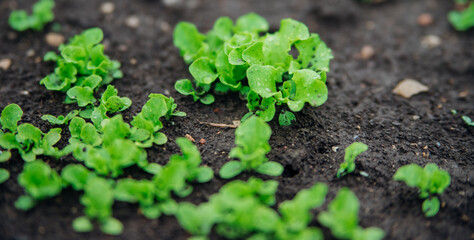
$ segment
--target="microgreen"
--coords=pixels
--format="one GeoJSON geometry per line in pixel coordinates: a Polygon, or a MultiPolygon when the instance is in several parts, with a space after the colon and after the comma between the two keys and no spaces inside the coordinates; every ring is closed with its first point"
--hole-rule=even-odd
{"type": "Polygon", "coordinates": [[[355,158],[360,154],[366,151],[367,151],[368,147],[366,144],[359,142],[355,142],[348,146],[345,150],[344,162],[340,164],[340,167],[337,172],[337,176],[338,178],[343,176],[349,173],[352,173],[355,169],[355,158]]]}
{"type": "MultiPolygon", "coordinates": [[[[211,90],[217,93],[225,93],[231,91],[238,91],[247,97],[249,111],[267,121],[273,120],[276,110],[275,104],[286,106],[293,112],[301,111],[306,103],[314,107],[322,105],[327,99],[326,74],[329,70],[329,62],[333,57],[330,50],[317,34],[312,34],[303,23],[290,19],[282,19],[280,29],[274,33],[266,33],[269,29],[269,25],[265,19],[255,13],[251,13],[238,18],[235,25],[230,18],[222,17],[216,21],[212,30],[202,35],[192,23],[182,22],[176,26],[173,37],[175,46],[179,48],[185,62],[190,65],[189,70],[194,80],[184,79],[178,80],[175,85],[175,90],[184,95],[191,95],[195,101],[199,100],[205,104],[211,104],[214,100],[211,90]],[[298,52],[296,59],[289,53],[293,46],[298,52]]],[[[279,118],[280,125],[289,125],[295,118],[294,114],[284,109],[279,118]]]]}
{"type": "Polygon", "coordinates": [[[442,194],[446,188],[450,185],[451,178],[448,172],[439,168],[435,163],[429,163],[423,168],[415,164],[406,165],[399,168],[393,177],[396,181],[404,181],[409,186],[418,188],[420,192],[419,197],[426,200],[423,203],[422,209],[426,216],[429,217],[435,216],[438,212],[440,207],[440,203],[438,198],[436,195],[442,194]]]}
{"type": "Polygon", "coordinates": [[[328,205],[328,211],[320,213],[318,216],[318,221],[324,226],[329,228],[333,236],[339,239],[368,240],[375,240],[382,239],[385,234],[380,228],[371,227],[364,229],[359,226],[359,220],[358,216],[359,208],[359,202],[354,193],[347,188],[342,188],[332,202],[328,205]]]}
{"type": "Polygon", "coordinates": [[[46,114],[41,117],[42,120],[47,121],[51,124],[54,125],[61,125],[68,124],[71,119],[79,114],[79,111],[77,110],[73,110],[65,116],[61,115],[57,116],[59,117],[54,117],[56,116],[46,114]]]}
{"type": "Polygon", "coordinates": [[[223,166],[220,171],[220,176],[225,179],[231,178],[246,170],[254,170],[259,173],[274,176],[279,176],[283,171],[283,166],[276,162],[269,162],[265,155],[272,149],[268,143],[271,135],[271,130],[270,126],[258,117],[252,116],[240,125],[235,132],[235,142],[237,146],[230,151],[229,156],[231,157],[240,159],[240,161],[230,161],[223,166]]]}
{"type": "MultiPolygon", "coordinates": [[[[100,87],[108,84],[112,82],[114,78],[121,78],[120,63],[116,61],[110,60],[108,56],[104,54],[104,45],[100,44],[103,38],[103,33],[101,29],[97,28],[91,28],[78,35],[74,36],[68,43],[59,47],[60,55],[50,52],[45,55],[45,60],[55,61],[57,65],[54,71],[40,81],[48,90],[59,91],[67,93],[66,103],[77,102],[79,106],[84,107],[93,104],[96,100],[93,93],[100,87]]],[[[116,108],[120,109],[121,105],[110,106],[114,111],[116,108]]],[[[115,103],[121,101],[113,100],[115,103]]],[[[110,101],[109,105],[114,104],[110,101]]]]}
{"type": "Polygon", "coordinates": [[[474,126],[474,122],[472,121],[470,117],[466,116],[462,116],[463,121],[469,126],[474,126]]]}
{"type": "MultiPolygon", "coordinates": [[[[468,7],[462,11],[461,12],[455,11],[454,10],[448,13],[448,19],[455,29],[459,31],[465,31],[469,29],[470,28],[474,27],[474,1],[471,1],[468,7]]],[[[467,3],[467,1],[466,1],[462,3],[467,3]]]]}
{"type": "Polygon", "coordinates": [[[49,165],[39,160],[38,160],[24,164],[24,170],[19,174],[18,179],[18,183],[25,188],[27,194],[19,198],[15,203],[15,207],[19,209],[28,210],[33,207],[36,203],[36,201],[55,196],[61,192],[62,188],[62,180],[56,171],[50,168],[49,165]]]}
{"type": "Polygon", "coordinates": [[[36,30],[37,31],[41,31],[47,23],[51,22],[54,18],[53,7],[54,9],[55,4],[53,0],[40,0],[34,4],[32,14],[30,15],[24,10],[17,10],[12,12],[8,20],[9,24],[14,30],[19,31],[24,31],[30,29],[36,30]]]}
{"type": "Polygon", "coordinates": [[[1,168],[0,169],[0,184],[4,182],[9,179],[10,175],[9,171],[5,169],[1,168]]]}

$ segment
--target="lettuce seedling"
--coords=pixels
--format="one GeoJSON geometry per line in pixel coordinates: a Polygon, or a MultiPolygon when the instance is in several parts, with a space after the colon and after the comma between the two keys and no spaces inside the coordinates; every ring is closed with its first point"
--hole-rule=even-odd
{"type": "Polygon", "coordinates": [[[74,110],[69,113],[66,116],[60,115],[58,117],[54,117],[56,116],[46,114],[41,117],[42,120],[47,121],[51,124],[54,125],[61,125],[68,124],[71,119],[79,114],[79,110],[74,110]]]}
{"type": "Polygon", "coordinates": [[[123,229],[122,223],[116,219],[112,217],[112,206],[114,202],[114,191],[111,182],[99,177],[92,177],[87,179],[84,189],[84,194],[80,200],[85,207],[84,211],[87,217],[81,217],[74,219],[73,226],[76,231],[83,232],[92,230],[92,224],[90,223],[90,219],[97,219],[101,226],[101,231],[107,234],[113,235],[117,235],[121,233],[123,229]]]}
{"type": "Polygon", "coordinates": [[[352,173],[355,169],[355,158],[360,154],[366,151],[367,151],[368,147],[366,144],[359,142],[355,142],[348,146],[345,150],[344,162],[340,164],[340,167],[337,172],[337,176],[338,178],[343,176],[349,173],[352,173]]]}
{"type": "Polygon", "coordinates": [[[115,194],[115,199],[119,201],[123,201],[133,203],[139,203],[141,212],[148,218],[153,219],[158,218],[161,214],[161,207],[159,204],[155,204],[155,186],[153,182],[148,180],[122,179],[118,181],[114,190],[115,194]]]}
{"type": "MultiPolygon", "coordinates": [[[[216,21],[212,30],[205,34],[201,34],[193,23],[181,22],[175,28],[173,39],[175,46],[179,48],[184,60],[189,66],[189,70],[194,80],[184,79],[178,80],[175,84],[175,90],[184,95],[191,95],[195,101],[199,100],[205,104],[211,104],[214,100],[211,90],[217,93],[239,92],[247,98],[250,115],[256,115],[267,121],[273,120],[276,110],[276,105],[283,105],[293,112],[301,111],[306,103],[314,107],[322,105],[327,99],[326,74],[329,70],[329,62],[333,57],[331,51],[317,34],[312,34],[303,23],[290,19],[282,19],[279,30],[273,33],[268,33],[269,25],[265,19],[254,13],[250,13],[238,18],[235,24],[229,17],[221,17],[216,21]],[[296,58],[290,54],[292,47],[298,51],[296,58]]],[[[296,118],[291,112],[284,110],[279,117],[280,125],[288,125],[296,118]]]]}
{"type": "Polygon", "coordinates": [[[258,117],[253,116],[248,119],[237,128],[235,132],[235,142],[237,146],[230,151],[229,156],[240,159],[240,161],[230,161],[223,166],[220,171],[220,176],[225,179],[231,178],[246,170],[254,170],[259,173],[274,176],[279,176],[283,171],[283,166],[276,162],[269,162],[265,155],[272,149],[268,143],[271,135],[271,130],[270,126],[258,117]]]}
{"type": "Polygon", "coordinates": [[[55,196],[61,192],[62,188],[62,180],[56,171],[52,169],[45,163],[40,160],[37,160],[33,162],[26,163],[23,170],[18,177],[18,183],[26,189],[27,195],[21,196],[15,203],[15,207],[22,210],[28,210],[34,206],[37,201],[55,196]]]}
{"type": "Polygon", "coordinates": [[[0,169],[0,184],[4,182],[9,179],[10,175],[9,171],[5,169],[1,168],[0,169]]]}
{"type": "Polygon", "coordinates": [[[83,190],[91,173],[90,172],[89,170],[82,165],[78,164],[70,164],[63,168],[61,172],[61,176],[64,182],[71,185],[74,190],[78,191],[83,190]]]}
{"type": "Polygon", "coordinates": [[[434,216],[438,213],[440,206],[440,201],[436,195],[442,194],[446,188],[450,185],[451,177],[447,171],[439,169],[437,165],[433,163],[429,163],[423,168],[415,164],[405,165],[398,169],[393,178],[398,181],[404,181],[409,186],[418,188],[420,192],[419,198],[425,199],[422,206],[422,210],[428,218],[434,216]]]}
{"type": "Polygon", "coordinates": [[[8,20],[10,25],[14,30],[19,31],[24,31],[30,29],[36,30],[37,31],[41,31],[47,23],[51,22],[54,18],[53,7],[54,9],[55,4],[53,0],[40,0],[33,5],[33,11],[30,16],[25,10],[17,10],[12,12],[8,20]]]}
{"type": "Polygon", "coordinates": [[[463,121],[469,126],[474,126],[474,122],[472,121],[470,117],[466,116],[462,116],[463,121]]]}
{"type": "Polygon", "coordinates": [[[448,19],[453,26],[457,31],[465,31],[473,27],[474,27],[474,1],[471,1],[468,7],[462,11],[461,12],[455,11],[450,11],[448,15],[448,19]]]}
{"type": "Polygon", "coordinates": [[[0,136],[0,147],[1,147],[9,151],[2,152],[0,158],[4,161],[8,160],[11,155],[10,150],[17,149],[24,161],[30,162],[34,161],[37,155],[44,155],[48,156],[59,157],[63,155],[63,153],[53,146],[60,140],[62,130],[58,128],[51,129],[48,133],[44,133],[39,129],[29,123],[25,123],[18,126],[18,121],[20,121],[23,114],[23,112],[19,106],[15,104],[11,104],[3,109],[2,114],[0,118],[0,122],[3,130],[7,130],[10,132],[2,132],[0,136]]]}
{"type": "Polygon", "coordinates": [[[358,216],[359,208],[359,201],[353,192],[349,189],[344,187],[338,193],[334,200],[328,205],[328,211],[320,213],[318,216],[318,221],[324,226],[329,228],[333,236],[339,239],[366,240],[378,240],[383,238],[385,234],[380,228],[371,227],[364,229],[359,226],[359,220],[358,216]]]}
{"type": "MultiPolygon", "coordinates": [[[[116,61],[110,60],[108,56],[104,54],[104,45],[100,44],[103,38],[103,33],[101,29],[97,28],[91,28],[76,36],[71,39],[68,44],[64,44],[59,47],[60,55],[53,53],[47,53],[44,60],[49,60],[56,61],[57,65],[54,71],[40,81],[48,90],[65,92],[67,95],[66,103],[70,103],[77,102],[79,106],[84,107],[93,104],[96,100],[93,93],[100,87],[108,84],[112,82],[114,78],[121,78],[123,74],[119,69],[121,64],[116,61]]],[[[116,108],[121,108],[120,104],[116,105],[109,103],[116,108]]]]}

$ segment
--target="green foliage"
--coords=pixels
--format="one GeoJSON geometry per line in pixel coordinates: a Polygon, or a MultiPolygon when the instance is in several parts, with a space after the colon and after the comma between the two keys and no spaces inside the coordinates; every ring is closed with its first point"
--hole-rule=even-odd
{"type": "Polygon", "coordinates": [[[45,163],[39,160],[27,163],[26,163],[23,170],[18,177],[18,183],[25,188],[28,195],[22,197],[15,202],[15,205],[18,209],[27,210],[34,206],[36,201],[55,196],[61,192],[62,188],[62,182],[61,178],[56,171],[52,169],[45,163]]]}
{"type": "Polygon", "coordinates": [[[0,184],[4,182],[9,179],[10,175],[9,171],[5,169],[1,168],[0,169],[0,184]]]}
{"type": "Polygon", "coordinates": [[[231,178],[246,170],[254,170],[259,173],[274,176],[279,176],[283,171],[283,166],[276,162],[269,162],[265,155],[272,149],[268,143],[271,135],[271,130],[270,126],[258,117],[252,116],[240,125],[235,132],[235,142],[237,146],[230,151],[229,156],[235,158],[239,158],[241,162],[235,161],[230,161],[223,166],[220,171],[220,176],[225,179],[231,178]]]}
{"type": "Polygon", "coordinates": [[[382,239],[385,235],[383,231],[377,228],[368,228],[364,229],[359,226],[358,212],[359,210],[359,202],[354,193],[347,188],[342,188],[338,193],[334,200],[328,205],[328,211],[320,213],[318,216],[318,221],[324,226],[329,228],[333,236],[339,239],[360,239],[373,240],[382,239]]]}
{"type": "MultiPolygon", "coordinates": [[[[121,78],[120,63],[116,61],[110,60],[108,56],[104,54],[104,45],[100,44],[103,38],[103,33],[101,29],[97,28],[91,28],[78,35],[74,36],[68,43],[59,47],[60,55],[53,53],[47,53],[44,60],[51,60],[56,62],[57,66],[54,71],[39,82],[49,90],[66,92],[68,96],[66,100],[67,103],[77,102],[80,107],[89,106],[95,102],[94,92],[100,87],[108,84],[112,82],[114,78],[121,78]]],[[[111,110],[117,111],[128,104],[129,100],[123,103],[123,99],[113,99],[108,104],[111,110]]]]}
{"type": "Polygon", "coordinates": [[[221,236],[230,239],[258,239],[271,240],[302,239],[313,240],[322,239],[322,234],[319,229],[308,226],[312,218],[310,210],[320,206],[324,203],[327,190],[327,186],[323,184],[316,184],[312,188],[300,191],[293,200],[283,202],[279,207],[279,214],[271,206],[275,204],[275,194],[278,184],[275,180],[265,181],[255,178],[251,178],[246,182],[238,180],[229,183],[222,187],[218,193],[212,196],[209,201],[198,206],[187,203],[181,203],[176,216],[182,227],[200,239],[206,239],[213,228],[221,236]]]}
{"type": "Polygon", "coordinates": [[[446,188],[450,185],[451,178],[448,172],[439,168],[435,163],[429,163],[423,168],[415,164],[406,165],[399,168],[393,177],[395,180],[404,182],[411,187],[417,187],[420,192],[420,198],[425,199],[422,207],[423,211],[427,217],[431,217],[437,214],[439,210],[440,204],[438,197],[434,195],[442,194],[446,188]]]}
{"type": "Polygon", "coordinates": [[[366,144],[359,142],[355,142],[348,146],[345,150],[344,162],[340,164],[340,167],[337,172],[337,176],[338,178],[354,171],[355,169],[355,158],[360,154],[366,151],[367,151],[368,147],[366,144]]]}
{"type": "MultiPolygon", "coordinates": [[[[453,26],[457,31],[465,31],[473,27],[474,27],[474,1],[471,1],[468,7],[464,10],[460,12],[456,11],[450,11],[448,15],[448,19],[453,26]]],[[[464,2],[462,3],[468,3],[466,2],[468,1],[464,2]]]]}
{"type": "Polygon", "coordinates": [[[69,164],[69,165],[62,169],[61,176],[65,183],[70,184],[73,188],[75,191],[83,190],[87,182],[88,178],[90,174],[89,170],[82,165],[78,164],[69,164]]]}
{"type": "MultiPolygon", "coordinates": [[[[179,48],[185,62],[190,65],[189,70],[194,79],[194,83],[188,79],[183,79],[176,82],[175,87],[178,92],[184,95],[191,95],[195,101],[199,100],[205,104],[211,104],[214,100],[211,90],[217,93],[225,93],[231,91],[239,91],[247,96],[248,106],[251,113],[260,117],[266,121],[272,120],[275,114],[275,105],[285,105],[293,112],[301,111],[306,103],[314,107],[319,106],[327,100],[326,73],[329,69],[329,62],[333,57],[330,50],[317,34],[312,34],[303,23],[290,19],[282,19],[279,31],[272,33],[266,33],[269,29],[269,25],[265,19],[253,12],[237,18],[235,26],[230,18],[222,17],[216,21],[212,30],[202,35],[192,23],[181,22],[176,26],[173,37],[175,46],[179,48]],[[290,54],[292,47],[296,48],[298,52],[296,59],[290,54]]],[[[279,118],[281,125],[289,125],[295,118],[294,114],[285,110],[279,118]]]]}
{"type": "Polygon", "coordinates": [[[41,117],[42,120],[47,121],[51,124],[54,125],[61,125],[68,124],[71,119],[79,114],[79,111],[77,110],[73,110],[65,116],[61,115],[60,115],[57,117],[50,115],[46,114],[41,117]]]}
{"type": "Polygon", "coordinates": [[[466,116],[462,116],[463,121],[469,126],[474,126],[474,122],[472,121],[470,117],[466,116]]]}
{"type": "Polygon", "coordinates": [[[11,13],[8,21],[10,26],[17,31],[24,31],[30,29],[36,30],[37,31],[41,31],[47,23],[53,21],[54,17],[53,9],[55,5],[54,0],[40,0],[34,4],[32,14],[30,15],[24,10],[16,10],[11,13]]]}

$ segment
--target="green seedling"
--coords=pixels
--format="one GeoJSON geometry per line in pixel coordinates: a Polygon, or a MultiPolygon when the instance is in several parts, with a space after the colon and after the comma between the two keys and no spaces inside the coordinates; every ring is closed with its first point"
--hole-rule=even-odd
{"type": "Polygon", "coordinates": [[[437,165],[433,163],[429,163],[423,168],[415,164],[405,165],[398,169],[393,178],[398,181],[404,181],[409,187],[417,187],[420,192],[419,198],[425,199],[422,206],[423,211],[427,217],[433,217],[438,213],[440,206],[440,201],[436,195],[442,194],[446,188],[450,185],[451,177],[447,171],[439,169],[437,165]]]}
{"type": "MultiPolygon", "coordinates": [[[[327,99],[326,74],[329,70],[329,62],[333,57],[330,50],[317,34],[312,34],[303,23],[290,19],[282,19],[279,31],[268,33],[269,25],[265,19],[254,13],[250,13],[238,18],[235,24],[229,17],[221,17],[216,21],[212,30],[205,34],[200,34],[194,24],[186,22],[180,22],[175,29],[173,39],[175,46],[179,48],[185,62],[190,65],[189,70],[194,80],[183,79],[176,82],[175,89],[183,95],[191,95],[195,101],[199,100],[205,104],[211,104],[214,100],[212,90],[216,93],[239,92],[247,98],[250,115],[256,115],[266,121],[272,120],[276,112],[276,105],[283,105],[293,112],[301,111],[306,103],[314,107],[322,105],[327,99]],[[298,53],[296,58],[289,53],[293,47],[298,53]]],[[[291,112],[284,110],[279,117],[280,125],[289,125],[296,118],[291,112]]]]}
{"type": "Polygon", "coordinates": [[[470,117],[466,116],[462,116],[463,121],[469,126],[474,126],[474,122],[472,121],[470,117]]]}
{"type": "Polygon", "coordinates": [[[9,171],[5,169],[1,168],[0,169],[0,184],[4,182],[9,179],[10,175],[9,171]]]}
{"type": "Polygon", "coordinates": [[[343,176],[349,173],[352,173],[355,169],[355,158],[360,154],[366,151],[367,151],[368,147],[366,144],[359,142],[355,142],[345,149],[345,151],[344,162],[340,164],[340,167],[337,172],[337,176],[338,178],[343,176]]]}
{"type": "Polygon", "coordinates": [[[37,31],[41,31],[47,23],[53,21],[54,17],[53,9],[55,5],[54,0],[40,0],[34,4],[32,14],[30,15],[24,10],[17,10],[12,12],[8,20],[9,24],[14,30],[19,31],[24,31],[30,29],[36,30],[37,31]]]}
{"type": "Polygon", "coordinates": [[[47,121],[51,124],[54,125],[61,125],[68,124],[71,119],[79,114],[80,111],[76,110],[74,110],[69,113],[66,116],[60,115],[58,117],[54,117],[56,116],[46,114],[41,117],[42,120],[47,121]]]}
{"type": "Polygon", "coordinates": [[[22,210],[27,210],[31,209],[35,205],[37,201],[52,197],[57,195],[61,192],[62,188],[62,180],[56,171],[52,169],[45,163],[40,160],[37,160],[33,162],[26,163],[23,170],[18,177],[18,183],[26,189],[27,195],[21,196],[15,203],[15,207],[22,210]]]}
{"type": "Polygon", "coordinates": [[[334,200],[328,205],[328,211],[320,213],[318,216],[318,221],[324,226],[329,228],[333,236],[339,239],[364,240],[379,240],[383,238],[385,234],[380,228],[371,227],[364,229],[359,226],[359,220],[358,216],[359,208],[359,202],[354,193],[347,188],[342,188],[338,193],[334,200]]]}
{"type": "MultiPolygon", "coordinates": [[[[448,15],[448,19],[453,26],[457,31],[465,31],[473,27],[474,27],[474,1],[471,1],[468,7],[462,11],[461,12],[455,11],[450,11],[448,15]]],[[[467,4],[467,1],[463,1],[459,3],[463,3],[467,4]]]]}
{"type": "Polygon", "coordinates": [[[276,162],[269,162],[265,155],[272,149],[268,143],[271,135],[271,130],[270,126],[258,117],[253,116],[248,119],[237,128],[235,132],[235,142],[237,146],[230,151],[229,156],[231,157],[240,159],[240,161],[230,161],[223,166],[220,171],[220,176],[225,179],[231,178],[239,174],[243,171],[249,170],[253,170],[259,173],[274,176],[278,176],[282,174],[283,170],[283,166],[276,162]]]}
{"type": "MultiPolygon", "coordinates": [[[[66,103],[71,103],[76,102],[80,107],[91,106],[96,100],[93,93],[100,87],[109,84],[116,78],[121,78],[123,74],[119,69],[121,64],[116,61],[110,60],[108,56],[104,54],[104,45],[99,43],[103,40],[103,33],[101,29],[97,28],[91,28],[78,35],[74,36],[68,43],[59,47],[60,55],[50,52],[45,55],[44,60],[55,61],[57,66],[53,72],[40,81],[48,90],[59,91],[67,93],[66,103]]],[[[113,105],[114,110],[116,108],[120,109],[121,104],[113,105]]]]}
{"type": "Polygon", "coordinates": [[[53,146],[61,139],[61,128],[56,128],[52,129],[46,134],[34,126],[28,123],[18,125],[18,121],[20,121],[23,114],[23,112],[19,106],[15,104],[11,104],[3,109],[2,114],[0,118],[0,122],[4,131],[0,136],[0,146],[8,151],[1,152],[0,160],[7,161],[11,156],[11,150],[17,149],[25,162],[31,162],[35,160],[37,155],[41,155],[57,157],[57,158],[65,154],[64,152],[53,146]]]}

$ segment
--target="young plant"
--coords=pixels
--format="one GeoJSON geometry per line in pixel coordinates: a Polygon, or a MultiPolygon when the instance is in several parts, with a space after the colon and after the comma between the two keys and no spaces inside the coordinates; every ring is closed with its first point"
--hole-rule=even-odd
{"type": "Polygon", "coordinates": [[[11,154],[10,150],[17,149],[24,161],[30,162],[34,161],[37,155],[44,155],[48,156],[59,157],[63,155],[63,153],[53,146],[61,139],[61,128],[56,128],[52,129],[46,134],[34,126],[28,123],[18,125],[18,121],[20,121],[23,114],[23,112],[19,106],[15,104],[11,104],[3,109],[0,121],[3,130],[9,132],[2,132],[0,136],[0,147],[8,150],[1,153],[0,157],[4,162],[10,158],[11,154]]]}
{"type": "MultiPolygon", "coordinates": [[[[474,1],[470,1],[470,3],[468,7],[462,11],[458,12],[459,11],[450,11],[448,15],[448,19],[453,26],[457,31],[465,31],[473,27],[474,27],[474,1]]],[[[466,3],[467,5],[467,1],[463,1],[462,3],[466,3]]]]}
{"type": "MultiPolygon", "coordinates": [[[[301,111],[306,102],[314,107],[322,105],[327,99],[326,74],[329,70],[329,62],[333,57],[330,50],[317,34],[312,34],[303,23],[290,19],[282,19],[279,31],[268,33],[269,25],[265,19],[254,13],[250,13],[238,18],[235,24],[229,17],[221,17],[215,23],[213,29],[206,34],[201,34],[192,23],[182,22],[176,26],[173,38],[175,46],[179,48],[185,62],[190,65],[189,70],[194,79],[193,83],[188,79],[183,79],[176,82],[175,89],[183,95],[191,95],[195,101],[199,100],[205,104],[211,104],[215,100],[212,91],[219,94],[238,91],[247,98],[247,106],[251,112],[244,119],[252,115],[256,115],[267,121],[272,120],[276,112],[276,105],[283,105],[293,112],[301,111]],[[299,52],[295,59],[290,53],[292,47],[299,52]]],[[[288,110],[284,110],[279,118],[281,125],[288,125],[295,118],[294,114],[290,114],[288,110]]]]}
{"type": "Polygon", "coordinates": [[[364,240],[379,240],[383,238],[385,234],[380,228],[371,227],[364,229],[359,226],[359,220],[358,216],[359,208],[359,201],[353,192],[347,188],[342,188],[338,193],[334,200],[328,205],[328,211],[320,213],[318,216],[318,221],[324,226],[329,228],[333,236],[339,239],[364,240]]]}
{"type": "Polygon", "coordinates": [[[51,22],[54,18],[53,7],[54,9],[55,4],[53,0],[40,0],[34,4],[32,14],[30,15],[24,10],[17,10],[12,12],[8,20],[9,24],[14,30],[19,31],[24,31],[30,29],[36,30],[37,31],[41,31],[47,23],[51,22]]]}
{"type": "Polygon", "coordinates": [[[121,78],[123,74],[119,69],[121,64],[116,61],[110,60],[108,56],[104,54],[104,45],[100,44],[103,38],[103,33],[101,29],[97,28],[91,28],[78,35],[74,36],[68,43],[59,47],[60,55],[50,52],[45,55],[45,60],[50,61],[55,61],[57,66],[53,72],[40,81],[48,90],[59,91],[67,93],[66,103],[71,103],[76,102],[81,108],[92,104],[96,102],[94,92],[100,87],[108,84],[112,82],[114,78],[121,78]]]}
{"type": "Polygon", "coordinates": [[[9,171],[5,169],[1,168],[0,169],[0,184],[4,182],[9,179],[10,175],[9,171]]]}
{"type": "Polygon", "coordinates": [[[65,116],[61,115],[57,116],[59,117],[54,117],[56,116],[46,114],[41,117],[42,120],[47,121],[51,124],[54,125],[61,125],[68,124],[71,119],[79,114],[80,111],[78,110],[73,110],[65,116]]]}
{"type": "Polygon", "coordinates": [[[283,171],[283,166],[276,162],[269,162],[265,155],[272,149],[268,143],[271,135],[271,127],[261,119],[255,116],[252,116],[240,125],[235,132],[235,142],[237,147],[233,148],[229,154],[230,157],[237,158],[241,161],[230,161],[223,166],[220,171],[220,176],[225,179],[231,178],[239,174],[243,171],[249,170],[253,170],[259,173],[274,176],[279,176],[283,171]]]}
{"type": "Polygon", "coordinates": [[[474,126],[474,122],[472,121],[470,117],[466,116],[462,116],[463,121],[469,126],[474,126]]]}
{"type": "Polygon", "coordinates": [[[425,199],[422,206],[423,211],[428,218],[434,216],[438,213],[440,206],[440,201],[436,195],[442,194],[446,188],[450,185],[451,177],[447,171],[439,169],[437,165],[433,163],[429,163],[423,168],[415,164],[405,165],[398,169],[393,178],[398,181],[404,181],[409,186],[418,188],[420,192],[419,198],[425,199]]]}
{"type": "Polygon", "coordinates": [[[40,160],[37,160],[33,162],[26,163],[23,170],[18,177],[18,183],[26,189],[27,195],[21,196],[15,203],[15,207],[22,210],[26,211],[33,207],[37,201],[55,196],[61,192],[63,183],[61,178],[56,171],[52,169],[45,163],[40,160]]]}
{"type": "Polygon", "coordinates": [[[345,149],[345,151],[344,162],[340,164],[340,167],[337,172],[337,176],[338,178],[343,176],[349,173],[352,173],[355,169],[355,158],[360,154],[366,151],[367,151],[368,147],[366,144],[359,142],[355,142],[345,149]]]}

